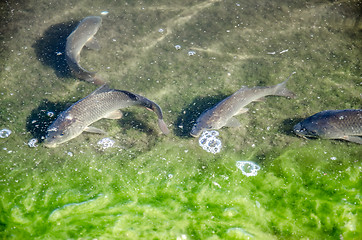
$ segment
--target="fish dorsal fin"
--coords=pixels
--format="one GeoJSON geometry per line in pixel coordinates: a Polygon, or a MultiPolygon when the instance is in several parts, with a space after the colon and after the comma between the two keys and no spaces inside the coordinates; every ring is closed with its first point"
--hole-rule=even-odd
{"type": "Polygon", "coordinates": [[[91,93],[90,95],[93,95],[105,92],[107,92],[111,90],[107,84],[105,84],[103,85],[91,93]]]}
{"type": "Polygon", "coordinates": [[[241,125],[239,121],[237,119],[233,117],[231,117],[227,122],[225,126],[228,127],[240,127],[241,125]]]}
{"type": "Polygon", "coordinates": [[[100,129],[90,126],[87,127],[83,130],[86,132],[87,132],[99,134],[106,134],[106,132],[100,129]]]}
{"type": "Polygon", "coordinates": [[[104,118],[111,119],[121,119],[123,116],[122,112],[119,110],[115,110],[115,111],[107,113],[104,117],[104,118]]]}
{"type": "Polygon", "coordinates": [[[88,40],[85,44],[86,47],[93,50],[98,50],[100,49],[100,45],[96,39],[97,38],[93,37],[92,38],[88,40]]]}

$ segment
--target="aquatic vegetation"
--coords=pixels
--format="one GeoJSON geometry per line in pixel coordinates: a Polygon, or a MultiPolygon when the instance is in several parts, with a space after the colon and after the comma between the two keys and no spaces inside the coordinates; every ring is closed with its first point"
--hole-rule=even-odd
{"type": "Polygon", "coordinates": [[[200,146],[206,151],[214,154],[219,153],[222,147],[222,141],[216,137],[219,135],[218,131],[214,130],[210,130],[212,131],[204,131],[200,137],[198,141],[200,146]]]}
{"type": "Polygon", "coordinates": [[[1,130],[0,131],[0,138],[5,138],[9,137],[12,132],[11,130],[5,128],[1,130]]]}
{"type": "Polygon", "coordinates": [[[260,170],[260,166],[254,163],[255,162],[247,161],[237,161],[236,163],[236,167],[241,170],[243,175],[250,177],[251,176],[255,176],[257,175],[259,170],[260,170]]]}

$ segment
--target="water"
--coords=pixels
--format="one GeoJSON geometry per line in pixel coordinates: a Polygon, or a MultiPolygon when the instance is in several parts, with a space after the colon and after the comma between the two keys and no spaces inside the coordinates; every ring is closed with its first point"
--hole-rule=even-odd
{"type": "MultiPolygon", "coordinates": [[[[0,62],[0,127],[12,130],[11,136],[0,138],[0,238],[5,239],[305,239],[362,239],[361,222],[358,214],[361,207],[361,146],[343,141],[309,140],[296,137],[292,131],[293,126],[302,119],[322,110],[356,108],[361,107],[360,48],[362,40],[358,1],[197,1],[37,1],[0,2],[2,20],[0,62]],[[90,15],[101,15],[104,22],[95,36],[101,46],[99,51],[84,49],[80,55],[83,68],[98,72],[112,87],[140,94],[154,101],[162,107],[165,122],[170,126],[170,136],[160,134],[155,114],[142,108],[132,107],[122,110],[124,116],[121,120],[102,119],[93,125],[107,132],[107,136],[85,133],[54,149],[42,147],[45,130],[62,111],[97,88],[75,78],[68,72],[65,60],[64,42],[80,19],[90,15]],[[244,86],[270,86],[281,82],[296,70],[286,86],[297,95],[295,99],[272,97],[248,105],[249,111],[236,117],[242,127],[219,129],[220,151],[215,154],[205,151],[189,133],[197,117],[205,110],[244,86]],[[262,167],[254,177],[246,177],[236,166],[236,161],[251,159],[262,167]],[[104,137],[114,141],[114,146],[103,150],[98,144],[104,137]],[[28,147],[29,139],[38,139],[37,148],[28,147]]],[[[251,164],[244,165],[246,174],[251,172],[251,164]]]]}

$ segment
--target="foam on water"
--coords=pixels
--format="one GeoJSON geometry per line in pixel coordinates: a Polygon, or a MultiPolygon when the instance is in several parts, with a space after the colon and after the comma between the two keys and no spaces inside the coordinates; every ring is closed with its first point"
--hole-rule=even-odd
{"type": "Polygon", "coordinates": [[[256,176],[258,171],[260,170],[260,166],[254,163],[255,162],[247,161],[237,161],[236,163],[236,167],[242,171],[242,174],[249,177],[250,176],[256,176]]]}
{"type": "Polygon", "coordinates": [[[5,128],[1,130],[0,131],[0,138],[5,138],[9,137],[9,135],[13,132],[10,130],[5,128]]]}
{"type": "Polygon", "coordinates": [[[36,147],[39,146],[35,144],[38,143],[38,140],[35,138],[31,139],[30,139],[28,143],[28,146],[31,147],[36,147]]]}
{"type": "Polygon", "coordinates": [[[113,146],[115,142],[115,141],[107,137],[108,138],[104,138],[98,141],[97,145],[102,149],[106,149],[112,147],[113,147],[113,146]]]}
{"type": "Polygon", "coordinates": [[[219,153],[222,147],[222,143],[221,140],[216,137],[220,134],[217,131],[213,130],[209,131],[204,131],[200,137],[199,140],[199,144],[205,151],[210,152],[214,154],[219,153]]]}

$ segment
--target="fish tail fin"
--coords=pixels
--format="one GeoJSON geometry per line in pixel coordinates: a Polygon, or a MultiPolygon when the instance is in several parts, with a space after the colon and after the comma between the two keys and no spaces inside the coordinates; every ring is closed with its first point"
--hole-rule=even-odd
{"type": "Polygon", "coordinates": [[[154,112],[155,112],[158,117],[158,125],[162,132],[162,133],[166,135],[169,134],[170,131],[169,130],[167,127],[167,126],[163,119],[163,115],[162,110],[159,105],[147,99],[147,101],[150,106],[148,108],[147,106],[145,107],[154,112]]]}
{"type": "Polygon", "coordinates": [[[169,134],[170,131],[169,130],[167,127],[167,126],[163,119],[158,119],[158,123],[160,130],[161,128],[162,133],[166,135],[169,134]]]}
{"type": "Polygon", "coordinates": [[[297,72],[292,72],[289,76],[285,81],[281,83],[276,85],[275,87],[275,91],[274,95],[287,97],[291,98],[295,98],[295,94],[289,90],[287,89],[286,85],[290,77],[297,72]]]}

